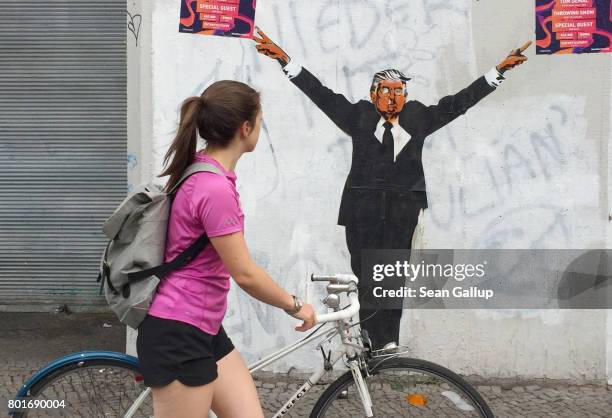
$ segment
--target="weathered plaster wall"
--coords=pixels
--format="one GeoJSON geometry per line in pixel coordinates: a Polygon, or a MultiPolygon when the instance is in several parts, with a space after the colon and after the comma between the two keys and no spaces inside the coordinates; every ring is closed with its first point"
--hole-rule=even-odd
{"type": "MultiPolygon", "coordinates": [[[[128,181],[127,190],[131,191],[134,185],[151,181],[153,170],[152,166],[153,158],[153,144],[150,139],[152,135],[152,116],[153,110],[151,50],[152,46],[152,17],[153,3],[147,0],[127,0],[126,21],[128,80],[128,153],[127,157],[128,173],[128,181]]],[[[136,333],[128,328],[126,343],[126,350],[129,354],[136,355],[135,344],[136,333]]]]}
{"type": "MultiPolygon", "coordinates": [[[[611,55],[535,56],[533,47],[528,52],[529,62],[510,73],[508,81],[464,116],[428,138],[423,157],[431,206],[422,217],[415,241],[418,247],[432,248],[609,248],[609,172],[611,55]]],[[[350,165],[351,141],[284,77],[277,63],[257,54],[252,41],[178,34],[179,3],[173,0],[129,1],[144,16],[138,46],[130,45],[131,65],[141,69],[130,73],[130,81],[150,72],[151,78],[140,78],[137,87],[140,96],[130,96],[131,118],[139,116],[140,131],[130,130],[131,137],[139,137],[138,160],[152,162],[138,169],[138,182],[152,179],[161,169],[161,160],[177,126],[179,105],[184,98],[199,93],[214,80],[233,79],[247,82],[262,92],[265,123],[257,150],[241,160],[237,171],[246,223],[246,237],[255,260],[289,290],[317,302],[322,290],[306,281],[309,273],[351,272],[342,227],[336,225],[341,192],[350,165]]],[[[445,95],[459,91],[498,62],[511,50],[534,37],[533,1],[411,0],[264,0],[258,2],[257,22],[294,60],[298,60],[328,86],[355,101],[366,98],[373,72],[394,66],[411,76],[408,96],[430,105],[445,95]]],[[[601,311],[405,311],[402,342],[410,347],[413,355],[444,364],[459,372],[492,377],[543,377],[582,380],[612,378],[612,314],[601,311]]],[[[293,321],[280,311],[255,301],[234,286],[224,327],[249,362],[300,336],[292,330],[293,321]]],[[[314,350],[306,350],[278,364],[278,371],[292,366],[308,370],[319,361],[314,350]]]]}

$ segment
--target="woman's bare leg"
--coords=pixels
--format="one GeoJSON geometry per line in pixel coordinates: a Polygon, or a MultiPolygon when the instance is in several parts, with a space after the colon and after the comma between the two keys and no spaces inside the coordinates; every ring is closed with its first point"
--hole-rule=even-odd
{"type": "Polygon", "coordinates": [[[213,382],[214,390],[212,405],[212,409],[219,418],[262,418],[264,417],[253,380],[243,359],[236,349],[217,362],[218,370],[218,378],[213,382]]]}
{"type": "Polygon", "coordinates": [[[213,386],[214,382],[201,386],[187,386],[175,379],[172,383],[160,388],[152,388],[154,411],[155,418],[207,418],[211,406],[213,394],[213,386]]]}

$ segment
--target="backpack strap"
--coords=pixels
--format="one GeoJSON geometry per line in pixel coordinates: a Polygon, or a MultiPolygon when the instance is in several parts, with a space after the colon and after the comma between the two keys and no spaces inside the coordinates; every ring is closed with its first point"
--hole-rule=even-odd
{"type": "MultiPolygon", "coordinates": [[[[210,241],[205,232],[186,249],[172,260],[168,262],[152,268],[127,274],[128,280],[131,283],[135,281],[141,280],[151,276],[155,276],[161,279],[169,273],[184,266],[194,259],[206,246],[210,241]]],[[[173,194],[176,190],[187,178],[196,173],[201,172],[211,172],[222,176],[226,175],[217,167],[210,163],[203,163],[202,162],[192,164],[187,168],[181,178],[173,188],[167,194],[173,194]]]]}
{"type": "Polygon", "coordinates": [[[167,194],[173,194],[176,190],[187,178],[196,173],[201,172],[211,172],[223,176],[225,175],[218,167],[210,163],[198,162],[190,165],[185,171],[180,179],[167,194]]]}
{"type": "Polygon", "coordinates": [[[184,266],[194,259],[206,246],[209,242],[209,237],[205,234],[204,234],[195,241],[185,250],[169,262],[152,268],[140,271],[129,273],[127,275],[129,283],[141,280],[151,276],[155,276],[161,279],[169,273],[184,266]]]}

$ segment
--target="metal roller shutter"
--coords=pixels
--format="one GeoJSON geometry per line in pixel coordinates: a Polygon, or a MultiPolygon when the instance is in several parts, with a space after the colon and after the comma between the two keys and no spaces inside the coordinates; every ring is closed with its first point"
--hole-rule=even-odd
{"type": "Polygon", "coordinates": [[[126,194],[126,148],[127,144],[126,95],[126,0],[0,0],[0,304],[6,310],[46,302],[60,304],[100,304],[96,279],[100,253],[105,245],[100,225],[126,194]]]}

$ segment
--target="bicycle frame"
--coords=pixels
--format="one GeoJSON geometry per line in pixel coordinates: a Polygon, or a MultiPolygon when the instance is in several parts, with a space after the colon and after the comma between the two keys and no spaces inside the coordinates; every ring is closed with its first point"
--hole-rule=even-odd
{"type": "MultiPolygon", "coordinates": [[[[280,409],[275,413],[274,418],[278,418],[284,416],[313,386],[317,384],[320,380],[327,372],[326,366],[332,367],[341,359],[346,355],[350,356],[354,356],[356,352],[356,346],[345,341],[345,335],[340,334],[343,338],[343,343],[338,347],[331,351],[327,364],[322,367],[311,375],[306,380],[280,409]]],[[[312,335],[302,340],[296,342],[260,360],[249,367],[251,373],[275,362],[305,345],[322,337],[326,340],[330,339],[338,333],[339,329],[329,328],[316,332],[312,335]]],[[[214,418],[217,416],[210,412],[208,418],[214,418]]],[[[345,324],[339,324],[337,328],[344,327],[345,324]]],[[[359,376],[361,379],[361,374],[359,371],[359,376]]],[[[370,395],[366,395],[368,400],[370,395]]]]}

